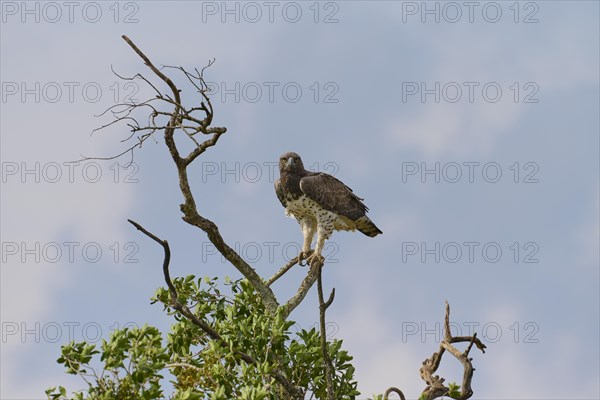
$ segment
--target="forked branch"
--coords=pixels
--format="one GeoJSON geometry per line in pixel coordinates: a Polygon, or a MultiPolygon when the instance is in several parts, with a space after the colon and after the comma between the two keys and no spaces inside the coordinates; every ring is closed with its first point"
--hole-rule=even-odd
{"type": "Polygon", "coordinates": [[[425,360],[420,370],[421,377],[427,385],[420,398],[424,400],[432,400],[442,396],[447,396],[457,400],[465,400],[470,398],[473,394],[471,386],[471,381],[475,370],[472,365],[472,358],[469,357],[469,353],[474,343],[484,354],[486,346],[476,337],[476,333],[472,336],[468,336],[452,337],[450,329],[450,306],[446,301],[446,309],[444,329],[444,338],[440,344],[440,350],[434,353],[430,358],[425,360]],[[444,352],[447,351],[460,361],[464,369],[462,385],[461,385],[459,394],[451,392],[450,388],[444,384],[445,379],[434,374],[440,365],[444,352]],[[469,342],[468,346],[463,353],[451,344],[459,342],[469,342]]]}

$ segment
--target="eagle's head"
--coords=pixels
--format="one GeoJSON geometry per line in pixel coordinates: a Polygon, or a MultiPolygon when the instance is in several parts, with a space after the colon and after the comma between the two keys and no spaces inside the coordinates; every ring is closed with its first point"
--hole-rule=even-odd
{"type": "Polygon", "coordinates": [[[304,171],[304,167],[301,158],[297,153],[293,152],[287,152],[282,155],[279,160],[279,167],[280,173],[299,173],[304,171]]]}

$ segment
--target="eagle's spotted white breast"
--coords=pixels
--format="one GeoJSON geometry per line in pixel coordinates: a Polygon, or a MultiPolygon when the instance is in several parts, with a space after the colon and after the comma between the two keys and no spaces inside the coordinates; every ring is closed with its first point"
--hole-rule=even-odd
{"type": "Polygon", "coordinates": [[[353,226],[352,221],[322,207],[316,202],[303,194],[297,199],[293,199],[288,201],[285,208],[286,215],[293,217],[299,221],[305,218],[316,220],[319,223],[324,224],[327,231],[340,230],[352,231],[356,230],[356,226],[353,226]]]}
{"type": "Polygon", "coordinates": [[[279,159],[280,179],[275,182],[275,188],[277,196],[286,210],[286,214],[295,217],[301,226],[304,237],[303,250],[301,256],[305,256],[309,253],[314,234],[317,233],[317,242],[314,253],[308,260],[323,261],[321,254],[325,240],[329,238],[334,230],[348,230],[353,231],[357,229],[366,235],[372,237],[382,233],[366,215],[368,208],[362,203],[362,199],[355,195],[350,188],[334,177],[324,173],[317,173],[305,170],[301,158],[295,153],[286,153],[279,159]]]}

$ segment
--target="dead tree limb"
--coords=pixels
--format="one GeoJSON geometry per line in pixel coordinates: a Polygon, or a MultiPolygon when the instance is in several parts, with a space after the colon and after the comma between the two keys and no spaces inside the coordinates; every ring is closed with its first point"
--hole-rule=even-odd
{"type": "Polygon", "coordinates": [[[476,337],[476,333],[472,336],[452,337],[450,329],[450,306],[446,301],[446,308],[444,330],[444,338],[440,344],[440,350],[434,353],[430,358],[425,360],[420,370],[421,377],[427,385],[420,398],[424,400],[432,400],[442,396],[447,396],[457,400],[465,400],[470,398],[473,394],[471,386],[471,381],[475,370],[472,365],[472,358],[469,357],[469,353],[474,343],[484,354],[486,346],[476,337]],[[462,363],[464,369],[463,380],[460,389],[460,393],[452,393],[449,386],[444,385],[445,379],[437,375],[434,375],[440,364],[446,350],[462,363]],[[451,344],[458,342],[469,342],[468,346],[463,353],[451,344]]]}
{"type": "Polygon", "coordinates": [[[322,267],[316,264],[310,267],[307,274],[301,283],[295,295],[290,298],[282,307],[283,308],[282,313],[286,319],[290,314],[303,300],[310,289],[314,284],[317,280],[319,270],[322,267]]]}
{"type": "Polygon", "coordinates": [[[299,258],[299,256],[297,256],[292,259],[282,267],[270,278],[266,281],[266,286],[270,286],[287,272],[295,265],[298,264],[299,258]]]}
{"type": "MultiPolygon", "coordinates": [[[[134,130],[148,129],[152,132],[145,135],[151,135],[157,130],[164,131],[164,140],[178,171],[179,184],[184,200],[180,207],[183,214],[182,219],[191,225],[198,227],[206,233],[209,239],[217,249],[253,286],[259,295],[268,312],[275,314],[279,305],[275,296],[271,289],[248,263],[232,248],[223,239],[216,224],[198,213],[196,203],[191,191],[188,179],[187,168],[196,158],[218,142],[220,136],[227,132],[225,127],[210,127],[213,117],[213,108],[207,93],[208,88],[201,72],[196,76],[187,72],[181,68],[189,79],[194,79],[198,82],[194,85],[198,90],[202,98],[200,106],[187,109],[182,105],[180,91],[169,77],[153,64],[150,59],[124,34],[123,38],[129,45],[144,61],[146,66],[169,87],[172,96],[158,94],[157,98],[171,105],[173,109],[169,112],[160,112],[156,109],[151,116],[151,120],[159,114],[169,118],[168,123],[160,128],[153,124],[144,128],[137,126],[134,130]],[[177,129],[181,129],[183,120],[190,121],[196,123],[194,130],[212,137],[201,142],[194,140],[196,146],[188,155],[182,156],[175,142],[174,135],[177,129]],[[204,112],[204,118],[200,119],[191,115],[196,111],[204,112]]],[[[188,132],[188,137],[192,136],[194,132],[188,132]]]]}

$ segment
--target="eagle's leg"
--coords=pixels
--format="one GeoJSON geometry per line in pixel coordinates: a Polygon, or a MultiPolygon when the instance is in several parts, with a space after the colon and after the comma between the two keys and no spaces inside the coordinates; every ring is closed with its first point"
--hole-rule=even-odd
{"type": "Polygon", "coordinates": [[[315,265],[322,266],[325,259],[322,255],[323,250],[325,242],[331,235],[333,231],[333,226],[329,226],[327,223],[323,224],[319,223],[317,230],[317,243],[314,251],[310,257],[308,257],[307,261],[311,266],[311,267],[315,265]]]}
{"type": "Polygon", "coordinates": [[[302,250],[299,255],[298,263],[302,266],[307,264],[302,264],[302,261],[308,258],[311,253],[311,249],[310,249],[314,236],[316,232],[317,228],[316,220],[308,218],[301,219],[301,226],[303,234],[304,240],[302,250]]]}

